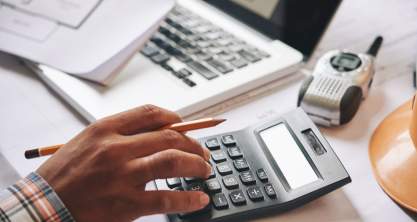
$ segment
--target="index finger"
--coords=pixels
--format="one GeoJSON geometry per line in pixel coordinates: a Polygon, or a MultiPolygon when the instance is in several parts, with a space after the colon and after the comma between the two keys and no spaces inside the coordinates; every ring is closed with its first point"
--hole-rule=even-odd
{"type": "Polygon", "coordinates": [[[131,135],[139,133],[158,129],[164,126],[175,123],[181,122],[182,120],[180,116],[174,112],[152,105],[145,105],[105,118],[104,121],[109,122],[118,133],[125,135],[131,135]]]}

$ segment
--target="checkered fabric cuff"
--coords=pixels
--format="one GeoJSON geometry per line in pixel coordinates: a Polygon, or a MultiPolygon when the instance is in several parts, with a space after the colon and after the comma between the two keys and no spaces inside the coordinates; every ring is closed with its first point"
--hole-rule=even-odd
{"type": "Polygon", "coordinates": [[[0,192],[0,221],[3,222],[73,222],[75,221],[58,196],[54,191],[42,177],[35,173],[31,173],[25,178],[19,181],[15,184],[0,192]]]}

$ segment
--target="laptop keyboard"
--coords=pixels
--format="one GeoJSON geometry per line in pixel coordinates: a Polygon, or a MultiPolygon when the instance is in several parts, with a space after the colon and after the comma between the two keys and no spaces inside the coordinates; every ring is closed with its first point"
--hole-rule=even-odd
{"type": "Polygon", "coordinates": [[[219,78],[223,75],[231,73],[235,70],[244,68],[250,65],[270,56],[269,54],[254,47],[206,20],[184,8],[177,6],[170,13],[161,25],[159,29],[141,51],[142,54],[171,73],[190,87],[196,86],[196,83],[189,78],[195,74],[200,75],[208,80],[219,78]]]}

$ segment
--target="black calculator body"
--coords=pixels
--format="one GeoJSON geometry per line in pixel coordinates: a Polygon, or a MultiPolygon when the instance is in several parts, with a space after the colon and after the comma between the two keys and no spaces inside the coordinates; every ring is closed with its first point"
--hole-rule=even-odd
{"type": "Polygon", "coordinates": [[[257,124],[239,131],[201,138],[201,143],[211,150],[212,156],[210,161],[213,169],[212,174],[208,179],[188,178],[174,178],[155,180],[156,188],[162,190],[201,190],[209,194],[212,202],[205,209],[195,212],[168,215],[170,222],[191,221],[217,221],[246,220],[267,214],[285,211],[302,205],[309,201],[321,196],[351,182],[350,176],[326,140],[302,109],[297,109],[291,112],[257,124]]]}

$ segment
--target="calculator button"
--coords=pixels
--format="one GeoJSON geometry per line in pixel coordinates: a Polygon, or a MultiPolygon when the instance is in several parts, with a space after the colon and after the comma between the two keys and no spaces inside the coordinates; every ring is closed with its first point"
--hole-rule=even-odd
{"type": "Polygon", "coordinates": [[[242,205],[246,204],[246,199],[243,192],[240,190],[235,190],[237,191],[233,191],[230,193],[230,197],[233,204],[238,205],[242,205]]]}
{"type": "Polygon", "coordinates": [[[205,183],[206,186],[208,191],[211,193],[217,193],[221,191],[221,186],[217,179],[210,179],[212,180],[207,180],[205,183]]]}
{"type": "Polygon", "coordinates": [[[250,171],[245,171],[247,172],[243,172],[240,174],[240,178],[243,184],[248,185],[255,184],[256,182],[255,178],[252,172],[250,171]]]}
{"type": "Polygon", "coordinates": [[[211,172],[209,176],[208,175],[208,179],[215,178],[216,176],[215,170],[212,166],[211,171],[211,172]]]}
{"type": "Polygon", "coordinates": [[[176,187],[181,186],[181,179],[179,178],[170,178],[166,179],[167,184],[170,189],[171,187],[171,189],[176,187]]]}
{"type": "Polygon", "coordinates": [[[228,202],[226,196],[222,193],[217,193],[219,194],[215,194],[212,198],[212,200],[213,204],[216,209],[227,209],[228,207],[228,202]]]}
{"type": "Polygon", "coordinates": [[[256,172],[259,179],[263,182],[268,182],[268,177],[264,169],[262,168],[261,168],[256,171],[256,172]]]}
{"type": "Polygon", "coordinates": [[[223,183],[226,188],[229,189],[235,189],[239,187],[239,184],[237,180],[234,176],[225,176],[223,179],[223,183]]]}
{"type": "Polygon", "coordinates": [[[177,187],[172,190],[176,191],[184,191],[184,189],[181,185],[180,187],[177,187]]]}
{"type": "Polygon", "coordinates": [[[226,161],[226,156],[224,152],[225,151],[218,150],[220,151],[213,151],[211,155],[212,158],[214,162],[219,163],[225,161],[226,161]]]}
{"type": "Polygon", "coordinates": [[[206,140],[205,144],[207,148],[211,150],[215,150],[220,148],[220,144],[218,140],[216,139],[218,138],[214,138],[206,140]]]}
{"type": "Polygon", "coordinates": [[[264,187],[264,189],[266,193],[270,198],[274,198],[276,197],[276,193],[272,185],[273,184],[266,184],[264,187]]]}
{"type": "Polygon", "coordinates": [[[196,181],[200,179],[201,178],[193,177],[185,177],[184,179],[186,183],[191,183],[196,181]]]}
{"type": "Polygon", "coordinates": [[[227,153],[228,151],[229,156],[233,159],[235,159],[243,157],[243,153],[241,151],[239,147],[230,147],[232,148],[228,148],[227,153]]]}
{"type": "Polygon", "coordinates": [[[217,165],[217,169],[220,175],[227,175],[232,173],[232,169],[230,167],[227,163],[222,163],[217,165]]]}
{"type": "Polygon", "coordinates": [[[185,189],[188,191],[203,191],[204,193],[204,189],[202,184],[200,183],[192,183],[194,184],[187,185],[185,189]]]}
{"type": "Polygon", "coordinates": [[[255,186],[254,187],[250,187],[247,189],[247,193],[249,197],[252,201],[259,201],[264,199],[264,197],[260,188],[261,187],[255,186]]]}
{"type": "Polygon", "coordinates": [[[244,171],[249,170],[249,166],[246,160],[247,159],[242,158],[240,159],[235,160],[234,159],[233,164],[236,169],[237,170],[241,172],[242,171],[244,171]]]}
{"type": "Polygon", "coordinates": [[[225,135],[224,137],[223,135],[221,139],[223,144],[227,146],[231,146],[236,144],[236,140],[234,139],[233,135],[225,135]]]}

